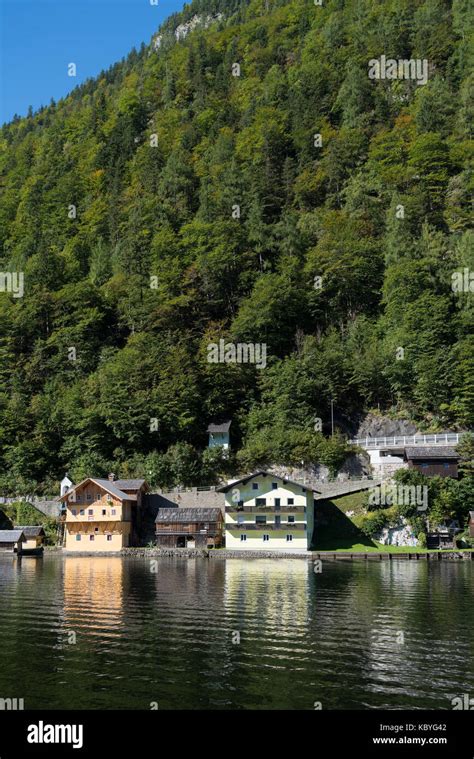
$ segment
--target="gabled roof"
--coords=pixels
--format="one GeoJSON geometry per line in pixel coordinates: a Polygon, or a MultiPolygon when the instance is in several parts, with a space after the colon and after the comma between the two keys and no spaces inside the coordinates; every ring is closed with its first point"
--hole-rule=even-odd
{"type": "Polygon", "coordinates": [[[12,530],[0,530],[0,542],[12,543],[17,542],[21,539],[25,537],[22,529],[14,529],[12,530]]]}
{"type": "Polygon", "coordinates": [[[239,484],[245,484],[257,477],[268,477],[275,480],[279,480],[285,484],[290,484],[301,488],[306,491],[311,491],[314,489],[305,486],[300,483],[295,482],[287,478],[284,478],[266,470],[258,470],[258,471],[250,475],[241,478],[234,481],[229,484],[216,488],[216,492],[227,492],[239,484]]]}
{"type": "Polygon", "coordinates": [[[414,447],[405,447],[405,454],[407,459],[459,459],[460,457],[453,447],[437,446],[427,447],[418,446],[414,447]]]}
{"type": "Polygon", "coordinates": [[[217,521],[221,518],[222,513],[220,508],[162,508],[158,510],[155,523],[167,522],[176,523],[181,523],[203,521],[217,521]]]}
{"type": "Polygon", "coordinates": [[[107,479],[87,478],[73,487],[60,497],[59,500],[69,500],[70,495],[88,482],[93,482],[110,494],[115,496],[121,500],[136,501],[137,496],[125,493],[116,486],[115,482],[107,479]]]}
{"type": "Polygon", "coordinates": [[[15,525],[14,529],[22,531],[27,539],[37,537],[44,536],[45,534],[43,527],[41,525],[37,526],[21,526],[15,525]]]}
{"type": "Polygon", "coordinates": [[[118,479],[111,482],[116,486],[116,487],[123,491],[133,490],[136,491],[140,490],[142,486],[146,484],[146,481],[143,479],[118,479]]]}
{"type": "Polygon", "coordinates": [[[227,421],[220,424],[209,424],[207,431],[210,433],[224,433],[229,431],[231,425],[231,421],[227,421]]]}

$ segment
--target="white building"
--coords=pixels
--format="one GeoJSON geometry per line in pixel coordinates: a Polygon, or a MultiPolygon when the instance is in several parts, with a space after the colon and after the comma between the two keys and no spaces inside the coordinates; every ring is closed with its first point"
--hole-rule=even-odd
{"type": "Polygon", "coordinates": [[[208,448],[222,447],[224,451],[228,451],[230,447],[230,430],[231,422],[229,421],[220,424],[210,424],[208,428],[209,439],[208,448]]]}
{"type": "Polygon", "coordinates": [[[235,481],[218,489],[225,494],[225,532],[226,548],[234,550],[291,551],[308,551],[311,545],[314,521],[314,506],[313,491],[302,485],[277,476],[265,471],[260,471],[235,481]]]}
{"type": "Polygon", "coordinates": [[[74,483],[73,482],[69,477],[67,471],[66,473],[60,484],[60,497],[62,496],[71,489],[74,483]]]}

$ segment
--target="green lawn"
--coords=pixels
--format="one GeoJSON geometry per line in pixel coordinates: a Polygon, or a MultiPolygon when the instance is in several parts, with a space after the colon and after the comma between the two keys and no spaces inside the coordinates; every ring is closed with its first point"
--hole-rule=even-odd
{"type": "Polygon", "coordinates": [[[367,492],[359,492],[325,501],[316,502],[316,507],[326,523],[315,531],[315,540],[313,544],[313,550],[320,551],[371,552],[380,552],[405,553],[421,551],[425,549],[404,546],[400,547],[383,545],[365,535],[361,530],[358,525],[364,513],[367,496],[367,492]],[[350,517],[346,516],[345,511],[354,511],[354,515],[350,517]]]}
{"type": "MultiPolygon", "coordinates": [[[[319,551],[362,552],[414,553],[416,552],[427,553],[427,548],[383,545],[367,537],[360,529],[357,524],[363,515],[367,496],[367,492],[359,492],[325,501],[316,501],[315,506],[326,523],[315,529],[312,551],[319,551]],[[346,516],[345,511],[355,511],[351,518],[346,516]]],[[[428,551],[431,553],[440,553],[438,549],[428,551]]],[[[442,549],[448,552],[454,549],[442,549]]]]}

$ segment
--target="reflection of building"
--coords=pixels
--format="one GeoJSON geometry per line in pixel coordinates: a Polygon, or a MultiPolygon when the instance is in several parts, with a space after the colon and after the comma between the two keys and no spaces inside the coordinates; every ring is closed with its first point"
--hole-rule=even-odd
{"type": "Polygon", "coordinates": [[[94,552],[115,551],[136,543],[138,539],[138,530],[140,525],[142,496],[147,488],[145,480],[116,480],[112,474],[106,479],[88,478],[71,489],[61,496],[60,500],[67,504],[65,550],[94,552]]]}
{"type": "Polygon", "coordinates": [[[309,549],[312,538],[314,502],[313,491],[300,484],[295,483],[264,471],[260,471],[252,475],[240,479],[220,488],[225,495],[225,508],[226,548],[241,550],[266,550],[305,551],[309,549]]]}
{"type": "Polygon", "coordinates": [[[248,620],[255,614],[268,625],[277,624],[280,629],[288,626],[293,636],[300,625],[302,630],[308,621],[311,576],[315,577],[312,564],[302,560],[284,560],[275,558],[262,561],[249,561],[245,559],[233,559],[225,562],[225,607],[233,617],[239,612],[248,620]]]}
{"type": "Polygon", "coordinates": [[[220,508],[159,508],[155,522],[156,528],[156,544],[161,547],[204,548],[217,547],[221,545],[223,533],[223,517],[220,508]]]}
{"type": "Polygon", "coordinates": [[[121,557],[82,557],[64,556],[64,573],[63,578],[65,623],[71,626],[73,630],[83,626],[94,628],[116,627],[122,623],[122,619],[124,600],[124,564],[121,557]]]}

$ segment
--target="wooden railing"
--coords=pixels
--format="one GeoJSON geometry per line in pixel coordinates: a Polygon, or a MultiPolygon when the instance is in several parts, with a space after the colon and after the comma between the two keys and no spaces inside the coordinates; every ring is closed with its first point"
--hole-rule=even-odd
{"type": "Polygon", "coordinates": [[[270,523],[263,524],[247,523],[228,523],[226,525],[226,530],[231,530],[238,529],[244,531],[252,531],[256,530],[264,532],[268,531],[288,529],[301,531],[306,529],[306,523],[289,523],[285,522],[280,524],[270,523]]]}

